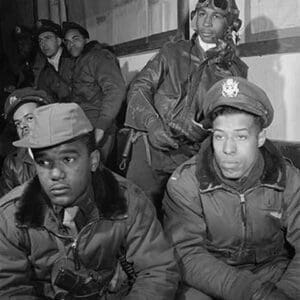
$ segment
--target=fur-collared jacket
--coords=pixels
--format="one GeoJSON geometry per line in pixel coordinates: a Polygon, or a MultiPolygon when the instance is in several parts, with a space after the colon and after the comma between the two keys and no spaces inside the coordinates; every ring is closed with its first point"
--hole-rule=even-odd
{"type": "Polygon", "coordinates": [[[0,197],[4,196],[7,193],[14,188],[24,183],[30,179],[33,178],[36,173],[36,170],[32,159],[29,154],[27,149],[23,148],[19,148],[13,152],[7,155],[3,163],[2,169],[2,173],[0,179],[0,197]]]}
{"type": "Polygon", "coordinates": [[[300,172],[280,155],[271,142],[267,141],[261,149],[262,156],[264,160],[264,168],[261,176],[241,192],[223,182],[215,170],[213,162],[213,155],[210,138],[203,143],[199,154],[180,166],[173,174],[168,183],[166,195],[163,202],[166,214],[164,225],[165,231],[172,242],[179,257],[184,281],[190,286],[218,299],[232,300],[265,299],[262,295],[266,293],[271,284],[281,289],[293,299],[300,299],[300,172]]]}
{"type": "MultiPolygon", "coordinates": [[[[61,291],[54,282],[61,267],[68,269],[87,278],[87,274],[106,274],[115,273],[110,286],[118,286],[117,282],[125,275],[120,266],[118,257],[121,249],[126,253],[127,262],[133,263],[133,270],[129,268],[127,272],[135,273],[136,278],[130,292],[124,299],[173,299],[177,287],[178,273],[172,250],[165,238],[161,227],[156,218],[155,210],[150,202],[138,188],[123,178],[105,169],[96,171],[93,176],[94,206],[85,207],[85,219],[77,235],[71,236],[64,231],[64,227],[50,206],[48,198],[43,194],[37,176],[23,186],[18,187],[1,199],[0,210],[0,299],[44,299],[48,297],[53,300],[55,294],[61,291]]],[[[76,225],[80,223],[76,215],[75,221],[76,225]]]]}

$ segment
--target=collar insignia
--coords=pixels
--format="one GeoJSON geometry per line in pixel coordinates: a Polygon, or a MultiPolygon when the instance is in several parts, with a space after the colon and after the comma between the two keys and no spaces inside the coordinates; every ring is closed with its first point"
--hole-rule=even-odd
{"type": "Polygon", "coordinates": [[[239,82],[236,81],[230,78],[225,81],[222,86],[222,94],[224,97],[228,97],[232,98],[237,96],[239,92],[239,87],[238,89],[239,82]]]}

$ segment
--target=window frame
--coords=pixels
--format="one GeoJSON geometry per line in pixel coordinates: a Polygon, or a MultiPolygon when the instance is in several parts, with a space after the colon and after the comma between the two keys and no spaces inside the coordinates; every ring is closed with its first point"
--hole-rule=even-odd
{"type": "Polygon", "coordinates": [[[140,53],[157,49],[161,48],[163,44],[169,40],[176,38],[174,37],[180,38],[179,37],[187,39],[189,38],[189,0],[177,0],[177,18],[178,24],[177,29],[172,30],[155,34],[142,38],[118,44],[113,45],[115,52],[117,56],[122,56],[140,53]]]}
{"type": "Polygon", "coordinates": [[[281,28],[268,31],[264,32],[252,33],[249,24],[256,21],[251,17],[251,2],[246,0],[245,1],[245,18],[244,22],[248,24],[245,31],[245,42],[243,42],[238,45],[239,55],[242,57],[246,57],[268,55],[273,54],[292,53],[296,53],[300,51],[300,38],[299,34],[300,30],[300,26],[291,28],[281,28]],[[289,37],[280,37],[280,34],[292,35],[289,37]]]}

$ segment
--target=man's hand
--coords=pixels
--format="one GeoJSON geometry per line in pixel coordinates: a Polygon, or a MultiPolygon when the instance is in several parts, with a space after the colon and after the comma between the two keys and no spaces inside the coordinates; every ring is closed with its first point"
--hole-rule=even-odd
{"type": "Polygon", "coordinates": [[[200,143],[209,135],[211,131],[207,122],[205,122],[199,123],[194,120],[190,120],[189,124],[188,125],[186,135],[189,140],[193,142],[200,143]]]}
{"type": "Polygon", "coordinates": [[[98,144],[103,137],[104,133],[105,132],[101,129],[97,128],[95,128],[95,136],[96,144],[98,144]]]}
{"type": "Polygon", "coordinates": [[[155,148],[164,151],[168,151],[172,149],[178,149],[179,145],[178,144],[174,139],[170,137],[166,131],[164,129],[163,125],[159,119],[157,119],[152,121],[152,122],[148,128],[148,135],[150,144],[155,148]]]}

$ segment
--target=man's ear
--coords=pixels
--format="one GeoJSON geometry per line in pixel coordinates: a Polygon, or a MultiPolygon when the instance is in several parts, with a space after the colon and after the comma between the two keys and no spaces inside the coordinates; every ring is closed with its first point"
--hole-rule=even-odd
{"type": "Polygon", "coordinates": [[[266,140],[266,130],[264,129],[260,131],[258,135],[258,147],[259,147],[263,146],[266,140]]]}
{"type": "Polygon", "coordinates": [[[98,151],[97,149],[93,151],[90,155],[90,167],[92,172],[95,172],[97,169],[99,165],[100,161],[100,154],[99,149],[98,151]]]}

